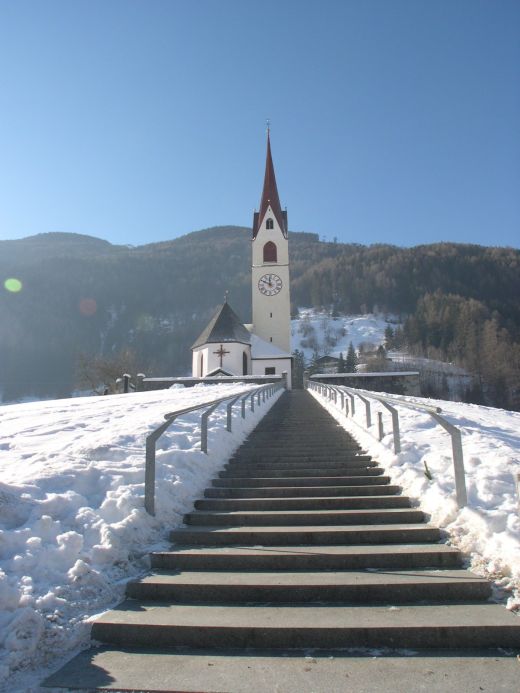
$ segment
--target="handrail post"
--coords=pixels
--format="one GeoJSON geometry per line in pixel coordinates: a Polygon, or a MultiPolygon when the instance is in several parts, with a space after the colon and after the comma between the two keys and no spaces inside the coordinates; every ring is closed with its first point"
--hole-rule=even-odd
{"type": "Polygon", "coordinates": [[[377,412],[378,418],[378,429],[379,441],[383,440],[384,435],[383,418],[382,412],[377,412]]]}
{"type": "Polygon", "coordinates": [[[201,451],[207,454],[208,448],[207,444],[208,430],[208,421],[209,417],[218,406],[220,402],[213,405],[203,412],[201,416],[201,451]]]}
{"type": "Polygon", "coordinates": [[[146,439],[145,481],[145,498],[144,503],[146,512],[151,515],[155,516],[155,440],[149,435],[146,439]]]}
{"type": "Polygon", "coordinates": [[[355,396],[349,392],[348,391],[348,395],[350,399],[351,403],[351,415],[353,418],[356,412],[355,405],[355,396]]]}
{"type": "Polygon", "coordinates": [[[384,401],[380,400],[381,404],[391,413],[392,420],[393,438],[394,450],[395,454],[401,453],[400,431],[398,410],[395,407],[384,401]]]}
{"type": "Polygon", "coordinates": [[[450,434],[452,442],[452,456],[454,468],[455,486],[457,502],[459,508],[464,508],[467,504],[467,493],[465,479],[465,475],[463,455],[461,431],[436,413],[430,411],[430,415],[450,434]]]}
{"type": "Polygon", "coordinates": [[[155,478],[156,456],[156,442],[158,439],[176,419],[175,414],[166,420],[161,426],[147,436],[146,440],[145,473],[145,502],[144,500],[145,510],[151,515],[155,515],[155,478]]]}
{"type": "Polygon", "coordinates": [[[239,395],[233,399],[227,406],[227,413],[226,428],[228,432],[232,432],[232,408],[233,406],[237,401],[240,397],[240,395],[239,395]]]}
{"type": "Polygon", "coordinates": [[[371,409],[369,400],[358,393],[357,394],[361,401],[365,404],[366,416],[366,421],[367,429],[371,427],[372,424],[371,419],[371,409]]]}

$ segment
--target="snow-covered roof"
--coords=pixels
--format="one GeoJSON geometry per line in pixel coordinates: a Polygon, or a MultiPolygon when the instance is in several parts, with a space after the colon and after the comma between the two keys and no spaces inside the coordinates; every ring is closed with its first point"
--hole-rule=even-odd
{"type": "Polygon", "coordinates": [[[273,344],[262,339],[253,333],[251,333],[251,356],[253,359],[258,358],[290,358],[291,355],[273,344]]]}

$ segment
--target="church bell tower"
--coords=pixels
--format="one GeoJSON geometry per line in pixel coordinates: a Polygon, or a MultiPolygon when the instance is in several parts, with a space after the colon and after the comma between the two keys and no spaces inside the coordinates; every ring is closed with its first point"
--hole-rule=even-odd
{"type": "Polygon", "coordinates": [[[286,211],[281,209],[271,152],[269,127],[267,133],[267,151],[264,183],[259,211],[254,213],[252,245],[252,310],[253,330],[256,335],[287,353],[291,353],[290,293],[289,278],[288,227],[286,211]]]}

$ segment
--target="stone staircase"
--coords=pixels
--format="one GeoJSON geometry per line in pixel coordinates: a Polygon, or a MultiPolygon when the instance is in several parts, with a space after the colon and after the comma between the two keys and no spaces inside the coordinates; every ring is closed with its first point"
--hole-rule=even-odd
{"type": "MultiPolygon", "coordinates": [[[[463,569],[461,553],[441,542],[441,535],[386,476],[382,470],[306,391],[285,392],[184,519],[186,526],[171,533],[172,550],[151,555],[152,574],[128,584],[128,600],[93,623],[92,637],[105,646],[82,654],[46,682],[46,686],[89,689],[164,691],[345,691],[345,671],[358,691],[373,691],[393,688],[388,663],[395,660],[395,691],[426,675],[427,690],[469,690],[478,677],[497,687],[497,670],[505,685],[520,676],[520,665],[496,648],[520,649],[520,619],[489,600],[491,590],[489,582],[463,569]],[[420,668],[421,656],[444,662],[443,676],[434,667],[427,676],[420,668]],[[385,648],[387,668],[373,666],[371,648],[385,648]],[[425,650],[414,657],[404,657],[402,649],[425,650]]],[[[480,690],[518,690],[498,687],[480,690]]]]}

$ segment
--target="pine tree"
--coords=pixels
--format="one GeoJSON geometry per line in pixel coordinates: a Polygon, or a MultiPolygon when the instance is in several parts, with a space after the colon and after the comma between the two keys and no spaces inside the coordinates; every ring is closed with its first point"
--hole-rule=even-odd
{"type": "Polygon", "coordinates": [[[338,364],[337,368],[337,372],[340,373],[344,373],[345,371],[345,361],[343,357],[343,353],[341,352],[340,351],[338,364]]]}
{"type": "Polygon", "coordinates": [[[393,329],[389,324],[385,329],[385,340],[384,344],[386,349],[392,349],[394,346],[394,333],[393,329]]]}
{"type": "Polygon", "coordinates": [[[297,349],[292,353],[293,358],[292,365],[292,375],[293,387],[298,388],[303,388],[303,381],[305,366],[305,359],[304,352],[297,349]]]}
{"type": "Polygon", "coordinates": [[[356,367],[358,364],[358,360],[357,355],[352,342],[350,342],[349,345],[346,359],[345,364],[345,372],[351,373],[356,372],[356,367]]]}

